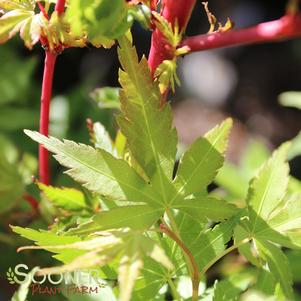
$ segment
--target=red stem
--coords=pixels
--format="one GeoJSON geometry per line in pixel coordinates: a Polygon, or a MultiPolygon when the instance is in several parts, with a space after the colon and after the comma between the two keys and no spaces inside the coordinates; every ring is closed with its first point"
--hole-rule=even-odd
{"type": "Polygon", "coordinates": [[[55,11],[59,14],[65,13],[64,12],[65,6],[65,2],[67,1],[63,0],[58,0],[55,7],[55,11]]]}
{"type": "Polygon", "coordinates": [[[39,210],[38,209],[39,204],[36,199],[35,199],[30,195],[26,193],[23,196],[23,197],[34,210],[35,211],[39,210]]]}
{"type": "Polygon", "coordinates": [[[264,42],[274,41],[293,38],[297,37],[301,37],[301,14],[296,15],[287,15],[277,20],[269,22],[262,23],[253,27],[225,32],[219,32],[208,34],[189,37],[183,40],[180,47],[187,46],[189,47],[191,52],[212,49],[230,46],[239,45],[250,44],[264,42]]]}
{"type": "MultiPolygon", "coordinates": [[[[195,4],[197,0],[176,0],[178,1],[170,0],[165,0],[163,6],[161,13],[164,18],[173,25],[174,25],[177,19],[180,30],[185,30],[195,4]]],[[[159,30],[155,29],[152,35],[151,47],[148,60],[151,71],[154,73],[157,67],[166,59],[171,59],[172,55],[170,52],[168,45],[165,38],[159,30]]]]}
{"type": "MultiPolygon", "coordinates": [[[[40,122],[40,133],[48,137],[49,127],[49,120],[50,102],[52,94],[52,89],[53,77],[56,59],[57,55],[50,51],[46,51],[43,80],[42,89],[41,101],[40,122]]],[[[40,181],[45,184],[48,185],[50,181],[49,162],[49,156],[48,152],[44,147],[40,145],[39,148],[39,169],[40,181]]]]}
{"type": "Polygon", "coordinates": [[[46,11],[44,7],[41,2],[38,1],[37,3],[41,12],[43,13],[44,17],[48,20],[49,20],[49,16],[46,11]]]}
{"type": "MultiPolygon", "coordinates": [[[[41,103],[40,118],[40,133],[48,137],[49,131],[49,121],[50,103],[52,95],[52,91],[53,79],[55,65],[57,54],[49,50],[45,50],[45,59],[43,80],[42,87],[41,103]]],[[[44,147],[40,145],[39,148],[39,173],[40,181],[48,186],[50,182],[49,157],[49,153],[44,147]]],[[[65,0],[58,0],[55,7],[55,11],[56,11],[60,14],[64,13],[65,4],[65,0]]]]}

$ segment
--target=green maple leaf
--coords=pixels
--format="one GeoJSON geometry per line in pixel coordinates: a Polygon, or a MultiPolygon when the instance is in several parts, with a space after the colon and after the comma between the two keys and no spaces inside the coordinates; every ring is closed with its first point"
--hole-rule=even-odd
{"type": "Polygon", "coordinates": [[[201,222],[205,222],[209,220],[220,221],[227,219],[234,215],[238,210],[235,206],[226,202],[210,197],[198,197],[191,199],[185,199],[183,200],[179,199],[173,203],[173,208],[178,209],[190,215],[201,222]]]}
{"type": "Polygon", "coordinates": [[[178,197],[185,196],[202,191],[212,182],[218,171],[222,167],[224,159],[223,154],[226,150],[229,132],[232,125],[232,119],[227,119],[227,120],[206,134],[204,138],[202,137],[196,140],[184,154],[180,161],[180,162],[176,177],[173,183],[177,189],[176,195],[172,199],[171,203],[173,203],[178,197]]]}
{"type": "Polygon", "coordinates": [[[251,262],[259,266],[263,260],[267,262],[270,270],[276,279],[280,284],[282,290],[287,297],[292,299],[292,278],[290,275],[288,264],[285,255],[278,246],[274,245],[272,242],[288,247],[295,248],[300,246],[300,240],[293,241],[294,235],[298,233],[293,231],[300,229],[300,216],[299,203],[295,198],[287,199],[286,196],[289,180],[289,167],[287,161],[287,155],[290,144],[285,144],[275,151],[270,159],[264,164],[255,177],[251,180],[247,198],[247,210],[241,221],[241,226],[237,227],[235,231],[235,239],[238,241],[245,238],[253,239],[254,243],[240,246],[239,251],[251,262]]]}
{"type": "Polygon", "coordinates": [[[177,138],[176,132],[172,125],[172,116],[170,107],[168,103],[164,104],[161,108],[161,95],[157,84],[153,82],[147,62],[144,56],[139,63],[135,49],[126,36],[118,40],[120,47],[118,50],[119,58],[123,69],[119,73],[119,78],[122,88],[120,95],[121,105],[123,114],[118,119],[121,130],[126,137],[129,144],[129,148],[132,155],[142,168],[153,184],[160,192],[163,202],[168,203],[168,198],[167,191],[169,190],[175,161],[177,138]]]}
{"type": "Polygon", "coordinates": [[[19,32],[22,39],[23,39],[26,46],[31,49],[34,44],[38,42],[40,35],[40,22],[44,17],[39,14],[35,14],[34,10],[35,6],[35,1],[28,0],[24,1],[13,0],[9,1],[5,0],[1,0],[0,3],[0,8],[4,9],[5,13],[0,19],[0,44],[5,42],[19,32]]]}
{"type": "Polygon", "coordinates": [[[254,177],[250,184],[250,186],[247,198],[247,202],[251,219],[252,231],[256,231],[257,225],[259,218],[266,220],[268,219],[272,211],[280,204],[284,197],[286,192],[289,179],[288,175],[289,171],[289,167],[286,160],[289,144],[284,144],[279,150],[274,153],[272,157],[263,167],[259,172],[257,177],[254,177]],[[257,214],[252,218],[252,210],[257,214]]]}
{"type": "Polygon", "coordinates": [[[153,207],[146,205],[133,205],[127,206],[116,207],[107,211],[103,211],[98,213],[93,217],[92,221],[82,224],[77,228],[68,231],[69,234],[84,235],[96,232],[101,231],[118,228],[124,228],[128,227],[132,229],[138,230],[147,229],[153,225],[163,214],[164,208],[153,207]]]}
{"type": "MultiPolygon", "coordinates": [[[[233,229],[237,221],[234,218],[217,225],[214,228],[201,231],[195,236],[191,237],[187,239],[184,235],[182,236],[183,240],[193,254],[195,258],[199,268],[203,273],[207,271],[208,267],[210,267],[211,263],[217,259],[226,249],[226,245],[230,240],[233,234],[233,229]]],[[[179,268],[183,267],[184,264],[179,268]]]]}
{"type": "Polygon", "coordinates": [[[15,9],[26,10],[33,10],[35,6],[35,1],[33,0],[0,0],[0,8],[6,11],[17,10],[15,9]]]}
{"type": "Polygon", "coordinates": [[[92,191],[98,192],[99,194],[114,200],[127,200],[133,202],[141,202],[158,203],[157,199],[150,186],[123,160],[117,159],[107,152],[101,149],[97,150],[89,146],[66,140],[64,142],[52,137],[48,138],[36,132],[26,131],[24,132],[34,140],[44,145],[49,150],[56,154],[54,157],[63,165],[69,168],[67,172],[71,177],[80,182],[87,188],[92,191]]]}
{"type": "Polygon", "coordinates": [[[128,18],[128,7],[125,1],[119,0],[114,1],[114,5],[112,5],[111,0],[96,1],[90,0],[78,0],[70,2],[66,11],[66,19],[71,26],[72,31],[78,36],[87,35],[88,40],[96,47],[102,46],[107,47],[111,47],[114,43],[114,39],[118,38],[126,32],[132,24],[132,18],[128,18]]]}
{"type": "Polygon", "coordinates": [[[86,203],[84,195],[81,191],[71,188],[58,188],[50,186],[45,185],[41,183],[38,183],[38,186],[40,189],[45,195],[47,199],[51,202],[57,207],[61,209],[65,210],[69,212],[72,211],[76,212],[84,210],[90,211],[90,212],[94,210],[86,203]]]}
{"type": "Polygon", "coordinates": [[[84,253],[76,257],[70,262],[64,265],[57,267],[46,268],[41,270],[41,274],[55,274],[97,266],[101,267],[115,260],[119,261],[119,268],[118,275],[120,296],[121,300],[130,300],[131,295],[135,282],[140,274],[143,265],[144,255],[151,258],[169,270],[173,270],[173,266],[163,250],[156,242],[136,231],[131,231],[126,228],[121,230],[113,230],[106,232],[98,232],[94,238],[67,244],[61,244],[49,245],[36,247],[41,249],[46,248],[58,252],[61,250],[78,250],[84,253]]]}
{"type": "Polygon", "coordinates": [[[292,287],[293,281],[292,274],[290,269],[288,260],[284,253],[276,246],[266,241],[258,240],[257,238],[256,243],[261,253],[263,258],[265,259],[268,264],[270,270],[275,278],[279,282],[284,293],[290,300],[294,300],[293,291],[292,287]]]}

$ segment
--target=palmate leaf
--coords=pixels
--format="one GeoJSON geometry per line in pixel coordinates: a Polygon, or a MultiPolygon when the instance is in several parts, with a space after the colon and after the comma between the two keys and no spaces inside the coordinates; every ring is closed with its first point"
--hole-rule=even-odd
{"type": "Polygon", "coordinates": [[[77,257],[69,263],[59,267],[46,268],[41,270],[41,274],[56,274],[74,270],[95,267],[101,267],[116,259],[119,263],[119,271],[118,276],[119,282],[120,300],[126,301],[130,300],[131,294],[135,283],[143,266],[144,255],[151,258],[169,270],[173,270],[173,265],[160,247],[152,240],[146,237],[139,232],[124,229],[122,230],[114,230],[107,232],[99,232],[95,238],[69,244],[34,247],[28,247],[28,249],[33,248],[46,248],[58,251],[62,249],[67,250],[79,250],[85,253],[77,257]]]}
{"type": "Polygon", "coordinates": [[[14,146],[10,144],[4,136],[0,136],[0,143],[1,147],[0,152],[0,213],[3,213],[13,208],[22,198],[23,193],[25,192],[25,188],[22,177],[18,169],[17,162],[14,160],[18,157],[17,152],[14,146]]]}
{"type": "Polygon", "coordinates": [[[24,228],[17,226],[11,226],[12,230],[20,235],[25,238],[33,241],[38,245],[45,245],[43,246],[52,245],[57,245],[68,244],[80,241],[81,239],[80,237],[76,236],[61,236],[51,232],[42,230],[38,231],[33,229],[28,228],[24,228]]]}
{"type": "Polygon", "coordinates": [[[255,254],[251,250],[252,246],[248,244],[240,247],[240,252],[251,262],[259,266],[261,262],[256,259],[259,257],[267,262],[270,270],[275,278],[280,284],[283,292],[287,298],[292,299],[292,279],[289,273],[289,267],[285,256],[279,247],[275,246],[272,242],[288,247],[296,247],[292,239],[286,233],[286,231],[292,231],[298,229],[300,222],[298,201],[294,198],[289,202],[284,197],[286,193],[289,180],[288,174],[289,170],[287,162],[287,153],[290,145],[286,143],[273,153],[272,157],[264,164],[255,177],[251,180],[247,198],[247,212],[245,217],[241,221],[242,227],[236,228],[235,235],[235,240],[239,240],[245,237],[252,238],[255,244],[255,254]]]}
{"type": "Polygon", "coordinates": [[[301,224],[301,201],[300,194],[296,193],[285,199],[282,205],[281,205],[272,212],[270,219],[265,222],[261,221],[260,226],[255,233],[255,237],[264,240],[268,240],[281,245],[291,248],[301,248],[301,238],[300,234],[301,224]]]}
{"type": "Polygon", "coordinates": [[[45,195],[47,199],[51,202],[57,207],[61,209],[65,210],[69,212],[86,210],[90,212],[94,210],[86,203],[84,194],[80,191],[72,188],[60,188],[49,186],[46,185],[42,183],[38,183],[38,186],[40,189],[45,195]]]}
{"type": "Polygon", "coordinates": [[[267,222],[270,227],[279,232],[284,233],[288,231],[301,229],[301,193],[297,193],[292,195],[287,199],[279,209],[275,211],[272,217],[267,222]]]}
{"type": "Polygon", "coordinates": [[[122,37],[119,41],[120,48],[118,49],[119,59],[124,71],[120,70],[119,75],[119,80],[122,87],[120,94],[121,105],[123,114],[118,119],[121,130],[126,137],[132,155],[142,168],[153,184],[159,191],[165,202],[169,201],[166,193],[169,189],[175,161],[177,138],[176,131],[172,127],[172,116],[170,107],[168,103],[160,106],[161,97],[159,89],[157,84],[153,82],[146,59],[144,58],[139,62],[135,49],[131,44],[127,37],[122,37]]]}
{"type": "Polygon", "coordinates": [[[275,278],[279,282],[284,293],[289,300],[294,300],[292,285],[293,282],[291,270],[290,269],[288,260],[283,252],[276,246],[266,241],[256,240],[256,243],[260,251],[267,262],[270,270],[275,278]]]}
{"type": "Polygon", "coordinates": [[[34,11],[35,5],[35,1],[16,1],[10,0],[12,1],[0,1],[0,8],[4,9],[6,12],[0,19],[0,44],[5,42],[19,32],[21,37],[24,41],[25,44],[30,50],[34,44],[38,42],[40,35],[40,21],[44,18],[42,14],[35,14],[34,11]]]}
{"type": "Polygon", "coordinates": [[[145,202],[159,205],[158,199],[151,188],[125,161],[117,159],[110,154],[103,150],[96,150],[92,147],[67,140],[61,141],[52,137],[48,138],[36,132],[25,130],[25,133],[34,140],[44,145],[44,147],[55,154],[55,158],[64,166],[68,168],[67,174],[76,180],[82,183],[85,187],[102,195],[109,199],[118,200],[127,200],[133,202],[145,202]]]}
{"type": "Polygon", "coordinates": [[[217,199],[210,197],[199,197],[201,198],[186,199],[182,200],[178,200],[173,203],[173,208],[178,209],[184,212],[193,217],[201,222],[206,222],[209,220],[217,221],[221,221],[231,217],[238,211],[238,208],[233,205],[217,199]]]}
{"type": "Polygon", "coordinates": [[[247,205],[248,205],[251,228],[251,232],[256,232],[257,228],[260,223],[260,219],[267,220],[272,212],[281,202],[285,195],[289,179],[288,172],[289,174],[289,167],[286,161],[289,144],[283,144],[278,150],[274,152],[270,160],[264,165],[255,178],[251,181],[247,197],[247,205]]]}
{"type": "Polygon", "coordinates": [[[98,213],[93,217],[92,221],[81,225],[77,228],[69,230],[67,234],[85,235],[90,234],[94,232],[101,231],[118,228],[124,228],[128,227],[132,229],[139,230],[147,229],[151,226],[162,216],[164,208],[151,207],[147,205],[133,205],[131,206],[127,206],[117,207],[107,211],[103,211],[98,213]]]}
{"type": "Polygon", "coordinates": [[[78,36],[86,35],[90,43],[97,47],[101,46],[110,47],[114,44],[114,39],[118,38],[126,32],[132,24],[132,18],[128,18],[128,6],[124,0],[115,0],[113,7],[111,0],[96,1],[90,0],[76,0],[74,1],[70,1],[66,12],[66,19],[71,25],[72,31],[78,36]]]}
{"type": "MultiPolygon", "coordinates": [[[[226,248],[227,243],[229,242],[232,236],[234,227],[237,222],[235,218],[229,220],[219,224],[214,227],[214,228],[199,232],[199,235],[197,236],[187,245],[190,250],[194,256],[201,272],[205,273],[215,259],[219,257],[226,248]]],[[[185,237],[183,237],[184,243],[185,241],[185,237]]]]}
{"type": "Polygon", "coordinates": [[[139,278],[137,279],[131,300],[134,301],[142,301],[149,300],[164,301],[165,299],[164,292],[161,296],[160,289],[166,284],[168,271],[159,265],[154,261],[150,259],[146,258],[144,260],[144,265],[139,278]]]}
{"type": "Polygon", "coordinates": [[[179,197],[182,195],[186,196],[198,192],[202,191],[212,182],[218,171],[222,167],[224,159],[223,154],[226,150],[229,132],[232,125],[232,119],[227,119],[227,120],[206,134],[204,138],[200,138],[186,151],[181,159],[176,177],[174,181],[174,184],[177,189],[177,193],[173,198],[171,202],[172,203],[179,197]]]}
{"type": "Polygon", "coordinates": [[[35,7],[35,0],[0,0],[0,8],[6,11],[14,10],[19,9],[24,10],[33,11],[35,7]]]}

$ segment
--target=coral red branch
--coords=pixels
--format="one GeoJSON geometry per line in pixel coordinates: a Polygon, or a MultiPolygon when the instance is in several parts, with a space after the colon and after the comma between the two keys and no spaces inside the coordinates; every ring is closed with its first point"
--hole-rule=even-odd
{"type": "Polygon", "coordinates": [[[32,197],[32,196],[27,193],[26,192],[23,196],[23,197],[34,210],[35,211],[39,210],[38,209],[39,204],[37,200],[32,197]]]}
{"type": "MultiPolygon", "coordinates": [[[[41,101],[40,122],[40,133],[44,135],[48,136],[49,126],[49,120],[50,102],[52,95],[52,89],[53,77],[56,59],[57,55],[50,51],[46,51],[43,80],[42,89],[41,101]]],[[[39,148],[39,173],[40,181],[45,184],[48,185],[50,181],[49,162],[49,156],[48,152],[44,147],[40,145],[39,148]]]]}
{"type": "Polygon", "coordinates": [[[40,1],[37,2],[37,3],[41,12],[43,13],[44,17],[48,20],[49,20],[49,16],[46,11],[44,7],[40,1]]]}
{"type": "MultiPolygon", "coordinates": [[[[42,87],[41,103],[40,120],[40,133],[44,135],[48,136],[49,130],[49,123],[50,103],[52,95],[53,78],[57,54],[50,50],[46,50],[45,53],[46,57],[45,58],[44,71],[42,87]]],[[[47,185],[50,183],[49,155],[48,151],[44,147],[40,145],[39,148],[39,176],[41,182],[47,185]]],[[[55,7],[55,11],[56,11],[60,14],[64,13],[65,5],[65,0],[58,0],[55,7]]],[[[42,11],[40,4],[39,6],[42,11]]]]}
{"type": "Polygon", "coordinates": [[[225,32],[219,32],[208,34],[189,37],[183,40],[180,46],[188,46],[191,52],[211,49],[239,45],[267,42],[301,37],[301,14],[296,15],[287,15],[277,20],[269,22],[262,23],[253,27],[225,32]]]}
{"type": "Polygon", "coordinates": [[[65,2],[67,1],[63,0],[58,0],[55,7],[55,11],[59,12],[57,13],[60,14],[64,13],[65,7],[65,2]]]}
{"type": "MultiPolygon", "coordinates": [[[[177,19],[177,21],[181,30],[185,29],[190,18],[193,9],[196,2],[196,0],[176,0],[178,1],[170,0],[164,0],[163,3],[163,8],[161,12],[162,16],[169,22],[174,25],[177,19]]],[[[150,68],[153,73],[160,64],[166,59],[171,59],[172,55],[169,50],[168,45],[165,38],[159,30],[155,29],[152,35],[151,47],[148,60],[150,68]]]]}

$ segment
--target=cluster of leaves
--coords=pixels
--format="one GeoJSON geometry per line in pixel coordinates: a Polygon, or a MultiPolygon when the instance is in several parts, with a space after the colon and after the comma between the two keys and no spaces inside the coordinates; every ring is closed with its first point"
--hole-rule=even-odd
{"type": "Polygon", "coordinates": [[[116,39],[123,35],[131,26],[134,19],[136,19],[147,26],[149,25],[148,18],[149,10],[146,5],[129,5],[125,0],[116,0],[112,6],[110,0],[97,1],[91,0],[85,0],[69,1],[64,14],[60,15],[56,12],[53,12],[53,6],[58,1],[53,1],[47,0],[43,1],[27,0],[23,1],[17,0],[0,0],[0,11],[4,12],[0,19],[0,44],[5,42],[19,32],[26,46],[30,49],[40,40],[44,47],[57,51],[62,49],[62,47],[82,47],[90,43],[97,47],[111,47],[116,39]],[[36,13],[37,7],[37,1],[40,5],[44,5],[43,11],[36,13]]]}
{"type": "MultiPolygon", "coordinates": [[[[276,296],[277,300],[293,300],[292,279],[288,262],[281,246],[299,250],[301,246],[300,236],[301,216],[300,192],[291,186],[287,156],[291,144],[284,144],[252,176],[246,195],[239,195],[240,203],[235,202],[235,197],[222,198],[217,192],[208,193],[207,187],[215,178],[223,163],[232,121],[229,119],[195,141],[183,155],[176,169],[177,135],[172,125],[172,115],[169,103],[162,104],[159,83],[153,80],[145,58],[139,60],[132,44],[131,37],[127,35],[119,39],[118,55],[122,68],[119,72],[121,112],[117,119],[121,131],[113,142],[100,123],[94,124],[91,130],[94,147],[67,140],[61,141],[53,137],[46,137],[36,132],[25,131],[31,138],[45,146],[63,166],[67,167],[67,174],[82,185],[85,193],[78,190],[39,185],[45,196],[60,212],[58,220],[48,231],[17,227],[12,229],[22,236],[35,242],[37,246],[27,247],[33,249],[41,248],[55,253],[54,257],[65,265],[43,269],[42,273],[58,273],[78,269],[97,268],[101,271],[103,279],[116,279],[119,285],[113,288],[120,300],[164,300],[167,287],[177,300],[189,299],[192,293],[184,294],[180,288],[192,274],[191,265],[181,246],[167,235],[162,233],[158,225],[165,223],[190,251],[195,260],[200,277],[204,275],[212,265],[229,252],[237,248],[246,259],[256,267],[256,272],[223,280],[206,289],[202,300],[236,300],[245,291],[254,290],[266,295],[276,296]]],[[[227,183],[219,174],[216,181],[227,183]]]]}

